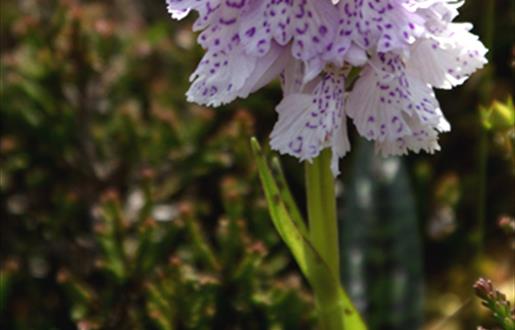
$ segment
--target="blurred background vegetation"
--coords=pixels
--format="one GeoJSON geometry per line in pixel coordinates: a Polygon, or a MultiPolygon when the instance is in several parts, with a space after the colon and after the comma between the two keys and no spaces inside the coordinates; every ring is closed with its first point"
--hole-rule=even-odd
{"type": "MultiPolygon", "coordinates": [[[[3,0],[0,4],[1,74],[0,97],[1,124],[0,155],[1,232],[0,329],[314,329],[313,300],[304,280],[271,225],[248,142],[253,134],[265,141],[275,121],[274,107],[282,96],[277,84],[217,111],[186,103],[184,94],[188,86],[188,78],[202,54],[190,29],[192,19],[173,23],[166,12],[164,1],[3,0]]],[[[459,20],[471,21],[490,49],[491,64],[461,87],[437,94],[454,131],[441,137],[442,151],[434,155],[411,155],[402,159],[375,159],[367,145],[353,136],[354,150],[342,163],[344,176],[339,180],[343,278],[346,286],[373,329],[472,329],[478,325],[495,328],[495,321],[475,298],[472,286],[479,276],[489,277],[509,298],[513,296],[513,230],[503,231],[498,222],[506,223],[515,213],[515,173],[513,105],[509,100],[514,81],[514,4],[509,0],[467,1],[459,20]]],[[[291,158],[282,159],[294,195],[302,205],[304,199],[302,166],[291,158]]]]}

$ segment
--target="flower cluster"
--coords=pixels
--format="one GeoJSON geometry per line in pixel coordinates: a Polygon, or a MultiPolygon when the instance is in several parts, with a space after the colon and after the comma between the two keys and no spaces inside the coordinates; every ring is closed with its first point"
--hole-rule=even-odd
{"type": "Polygon", "coordinates": [[[482,304],[489,309],[494,317],[498,322],[502,329],[515,329],[515,309],[507,298],[506,295],[495,289],[491,280],[481,278],[476,281],[473,287],[474,287],[477,296],[482,300],[482,304]]]}
{"type": "Polygon", "coordinates": [[[470,33],[472,26],[466,23],[453,23],[460,3],[437,0],[167,0],[169,11],[174,19],[182,19],[192,10],[199,12],[193,28],[200,33],[197,41],[207,51],[191,78],[192,83],[187,95],[190,101],[217,107],[239,97],[244,98],[277,77],[281,78],[284,97],[277,107],[278,120],[271,135],[271,146],[282,153],[292,155],[302,160],[311,160],[325,148],[333,148],[333,173],[338,174],[338,161],[350,148],[347,133],[346,119],[351,118],[360,135],[375,142],[377,151],[384,155],[406,154],[408,150],[432,152],[439,149],[437,133],[448,131],[451,127],[444,117],[432,88],[449,89],[464,82],[470,74],[485,64],[486,49],[476,36],[470,33]],[[349,73],[359,69],[359,77],[350,84],[349,73]]]}

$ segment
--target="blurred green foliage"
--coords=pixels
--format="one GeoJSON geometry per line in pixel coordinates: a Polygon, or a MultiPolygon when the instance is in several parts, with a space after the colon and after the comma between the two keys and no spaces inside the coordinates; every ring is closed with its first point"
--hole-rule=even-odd
{"type": "Polygon", "coordinates": [[[342,255],[342,281],[350,290],[349,294],[365,317],[371,329],[419,329],[423,322],[423,276],[421,259],[422,249],[419,230],[416,219],[415,204],[407,170],[402,157],[393,157],[385,158],[375,155],[373,143],[362,140],[356,147],[352,166],[345,182],[344,194],[340,204],[340,226],[342,230],[340,242],[342,251],[349,251],[342,255]]]}
{"type": "MultiPolygon", "coordinates": [[[[280,244],[267,218],[266,205],[260,190],[247,142],[254,131],[254,120],[246,111],[227,112],[216,118],[213,111],[186,104],[183,97],[190,60],[174,43],[167,25],[113,19],[109,17],[114,5],[98,3],[82,5],[70,1],[39,3],[37,14],[21,16],[19,3],[1,4],[12,41],[2,58],[2,198],[5,203],[2,228],[2,328],[31,329],[72,328],[75,323],[82,329],[209,329],[238,328],[261,329],[310,327],[312,303],[284,250],[272,251],[280,244]]],[[[186,42],[194,37],[186,29],[173,32],[185,34],[186,42]]]]}
{"type": "MultiPolygon", "coordinates": [[[[273,109],[281,94],[275,85],[251,97],[215,111],[187,103],[184,96],[190,74],[203,53],[195,44],[189,21],[170,23],[163,1],[4,0],[0,2],[1,77],[0,92],[0,222],[0,329],[310,329],[314,327],[313,303],[296,266],[272,227],[248,142],[254,134],[264,141],[276,120],[273,109]]],[[[496,223],[499,216],[515,214],[513,146],[514,129],[504,123],[513,74],[512,40],[507,32],[493,37],[491,65],[456,91],[439,93],[443,108],[453,126],[453,132],[442,137],[442,151],[433,156],[411,155],[405,159],[413,187],[422,245],[427,298],[425,302],[425,322],[429,327],[444,322],[446,329],[469,329],[479,324],[477,311],[469,303],[477,269],[499,283],[508,283],[514,266],[506,262],[510,250],[496,223]],[[477,245],[470,234],[477,231],[478,140],[483,133],[486,137],[487,182],[486,193],[485,253],[478,268],[471,255],[477,245]],[[464,310],[451,318],[453,310],[464,310]]],[[[284,158],[285,173],[300,206],[304,200],[301,168],[295,160],[284,158]]],[[[495,31],[510,31],[512,3],[508,0],[496,1],[495,31]]],[[[463,9],[463,20],[472,20],[480,31],[485,30],[482,1],[469,1],[463,9]]],[[[351,168],[353,153],[342,162],[344,173],[351,168]]]]}

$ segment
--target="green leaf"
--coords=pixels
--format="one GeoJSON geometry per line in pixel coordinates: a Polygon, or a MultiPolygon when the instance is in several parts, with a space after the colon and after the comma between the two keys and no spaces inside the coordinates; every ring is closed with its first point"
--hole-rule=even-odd
{"type": "MultiPolygon", "coordinates": [[[[314,272],[327,274],[325,283],[318,283],[318,287],[322,284],[322,290],[332,290],[338,288],[335,294],[336,298],[334,305],[329,307],[329,310],[340,309],[345,329],[360,330],[367,328],[356,309],[341,286],[337,277],[332,274],[329,266],[323,259],[307,237],[307,229],[303,220],[295,205],[294,209],[296,213],[295,218],[291,216],[289,211],[292,206],[293,198],[287,189],[279,189],[279,185],[274,178],[259,144],[255,138],[251,138],[251,145],[256,161],[257,167],[273,223],[280,236],[289,248],[301,270],[312,286],[313,284],[309,274],[313,274],[314,272]]],[[[275,169],[277,169],[278,163],[276,159],[275,169]]],[[[285,181],[283,176],[280,180],[285,181]]],[[[282,177],[282,170],[279,176],[282,177]]]]}
{"type": "Polygon", "coordinates": [[[292,219],[299,229],[303,235],[308,236],[308,231],[306,225],[300,212],[291,193],[284,174],[279,158],[276,156],[272,158],[271,166],[278,189],[284,203],[287,208],[292,219]]]}
{"type": "Polygon", "coordinates": [[[513,100],[510,96],[505,102],[501,102],[497,100],[494,101],[491,106],[487,107],[480,107],[480,111],[483,127],[487,130],[493,130],[498,131],[509,130],[513,128],[515,124],[515,108],[513,102],[513,100]]]}
{"type": "Polygon", "coordinates": [[[281,196],[276,182],[273,177],[261,148],[257,141],[254,137],[251,141],[252,148],[256,161],[259,174],[264,191],[271,217],[274,225],[280,236],[290,249],[301,270],[307,278],[308,270],[305,249],[303,241],[302,229],[296,224],[290,216],[286,206],[281,196]]]}

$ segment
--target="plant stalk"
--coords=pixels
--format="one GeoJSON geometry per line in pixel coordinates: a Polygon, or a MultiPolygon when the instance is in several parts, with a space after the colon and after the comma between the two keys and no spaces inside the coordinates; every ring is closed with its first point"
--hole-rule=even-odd
{"type": "Polygon", "coordinates": [[[306,162],[305,166],[307,201],[310,240],[331,271],[327,271],[326,267],[321,267],[319,260],[308,260],[308,269],[315,296],[321,330],[340,330],[344,328],[341,310],[338,306],[340,302],[338,294],[339,288],[339,280],[333,280],[340,278],[339,269],[339,251],[334,180],[331,170],[331,150],[325,149],[312,163],[306,162]]]}

